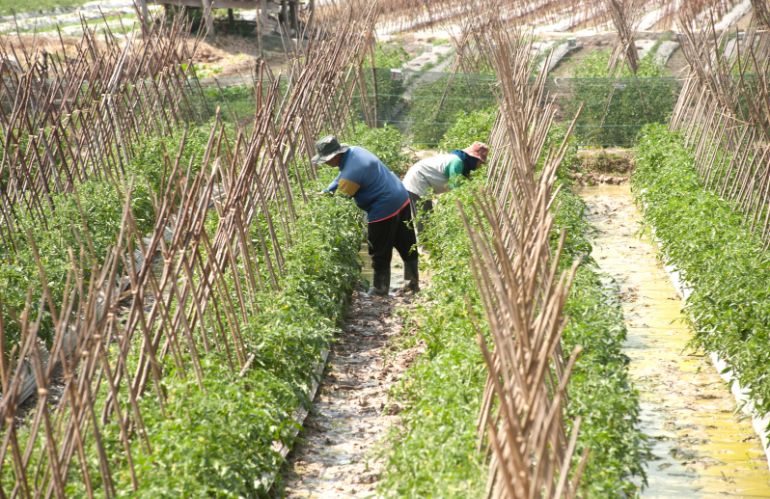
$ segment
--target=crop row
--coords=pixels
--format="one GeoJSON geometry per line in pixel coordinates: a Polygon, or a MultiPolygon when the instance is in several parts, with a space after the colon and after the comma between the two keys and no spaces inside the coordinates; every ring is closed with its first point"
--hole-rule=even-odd
{"type": "MultiPolygon", "coordinates": [[[[290,446],[295,430],[291,415],[304,402],[311,377],[309,366],[319,363],[359,272],[357,256],[361,240],[361,219],[351,205],[335,198],[320,198],[300,207],[292,231],[292,243],[283,249],[283,271],[275,288],[266,289],[250,299],[248,311],[236,305],[238,315],[251,317],[238,328],[245,350],[253,354],[252,367],[239,373],[228,367],[230,360],[222,348],[198,353],[201,368],[206,374],[200,387],[195,378],[180,372],[172,354],[162,364],[164,403],[159,405],[153,397],[142,397],[139,402],[146,439],[132,438],[130,455],[124,451],[120,425],[113,421],[102,428],[101,441],[112,471],[109,481],[118,492],[132,490],[132,480],[142,484],[139,494],[147,497],[206,494],[240,496],[261,492],[281,462],[273,446],[277,441],[290,446]],[[147,440],[153,445],[150,453],[144,444],[147,440]]],[[[109,247],[115,245],[122,220],[123,193],[111,182],[92,179],[81,184],[77,192],[55,195],[56,207],[45,219],[20,218],[17,222],[33,243],[54,302],[64,300],[66,278],[72,267],[67,248],[83,246],[82,239],[87,237],[89,253],[81,257],[100,265],[109,247]]],[[[138,154],[125,168],[132,181],[131,207],[140,232],[151,230],[156,218],[152,202],[164,188],[163,156],[180,154],[183,163],[193,165],[192,174],[198,167],[210,133],[205,126],[188,130],[183,150],[176,153],[182,130],[165,138],[144,138],[138,154]]],[[[2,294],[6,347],[16,344],[25,302],[40,301],[43,291],[34,254],[27,246],[6,250],[6,260],[0,268],[0,290],[2,294]]],[[[98,490],[106,484],[94,439],[84,449],[94,487],[98,490]]],[[[10,491],[18,477],[13,466],[3,466],[2,488],[10,491]]],[[[68,494],[86,494],[86,483],[74,477],[66,482],[68,494]]],[[[50,345],[54,326],[48,315],[39,334],[50,345]]],[[[264,229],[257,219],[250,229],[250,238],[257,240],[264,229]]],[[[215,324],[217,311],[215,306],[206,313],[205,324],[215,324]]],[[[126,359],[131,371],[136,369],[139,349],[126,359]]],[[[229,279],[227,293],[238,303],[234,279],[229,279]]],[[[206,224],[215,229],[219,217],[212,211],[206,224]]],[[[25,426],[18,437],[24,445],[29,441],[25,426]]],[[[244,266],[237,269],[241,280],[246,279],[244,266]]],[[[319,190],[324,181],[307,187],[319,190]]],[[[103,390],[98,407],[105,403],[103,390]]]]}
{"type": "MultiPolygon", "coordinates": [[[[207,374],[201,390],[194,378],[178,376],[171,356],[165,359],[163,387],[166,397],[163,409],[151,398],[140,405],[153,448],[151,453],[146,452],[140,439],[131,441],[136,479],[142,484],[140,495],[144,497],[188,497],[192,496],[249,497],[265,493],[283,460],[276,450],[276,442],[291,447],[296,431],[293,414],[299,406],[309,403],[307,392],[313,380],[313,366],[318,364],[336,329],[359,272],[357,257],[361,239],[361,218],[349,203],[333,198],[319,198],[301,208],[294,226],[294,243],[284,251],[284,272],[280,275],[279,292],[265,291],[252,299],[260,313],[250,315],[239,331],[246,349],[255,356],[250,368],[240,373],[227,369],[228,359],[222,350],[213,350],[201,355],[200,363],[207,374]]],[[[113,423],[106,430],[103,438],[119,473],[113,476],[118,490],[131,491],[131,478],[121,448],[119,427],[113,423]]],[[[83,494],[82,485],[72,481],[73,495],[83,494]]],[[[236,291],[231,281],[229,293],[235,298],[236,291]]]]}
{"type": "MultiPolygon", "coordinates": [[[[479,196],[485,179],[479,175],[463,187],[444,195],[430,219],[421,243],[430,255],[431,284],[425,291],[426,300],[408,317],[408,326],[417,332],[412,340],[425,342],[426,352],[411,369],[395,394],[395,401],[408,407],[402,414],[404,425],[389,436],[391,446],[383,487],[390,493],[401,496],[438,495],[456,497],[483,496],[486,477],[484,457],[477,452],[476,416],[479,411],[486,373],[468,306],[472,307],[474,317],[483,317],[478,291],[467,263],[471,256],[470,243],[456,204],[468,205],[479,196]]],[[[638,428],[638,400],[628,378],[626,367],[627,359],[620,351],[626,333],[617,291],[608,285],[590,258],[589,228],[583,217],[584,204],[565,184],[560,192],[556,216],[557,227],[567,231],[564,266],[573,258],[584,257],[565,308],[569,319],[564,334],[564,351],[569,353],[575,344],[584,347],[568,387],[570,399],[568,418],[583,417],[579,438],[579,451],[588,446],[591,452],[582,484],[584,495],[592,497],[615,497],[619,494],[633,495],[644,476],[643,465],[648,455],[646,443],[638,428]]],[[[564,173],[575,160],[574,146],[563,167],[564,173]]]]}
{"type": "MultiPolygon", "coordinates": [[[[351,205],[307,196],[317,188],[316,172],[306,155],[325,122],[343,123],[348,103],[320,91],[330,86],[343,92],[353,84],[337,68],[358,64],[366,28],[346,24],[331,43],[313,45],[314,56],[291,65],[292,84],[270,80],[263,65],[252,93],[257,96],[249,127],[232,127],[217,116],[212,124],[183,131],[178,120],[157,128],[113,128],[116,141],[91,148],[62,148],[70,155],[48,161],[32,191],[24,176],[30,169],[14,168],[13,218],[3,213],[12,252],[4,252],[2,285],[12,289],[13,304],[3,303],[3,327],[7,343],[0,368],[3,396],[2,412],[4,445],[0,450],[0,495],[27,495],[252,496],[263,490],[279,459],[272,447],[289,441],[295,429],[291,416],[304,400],[312,372],[356,279],[362,220],[351,205]],[[94,163],[103,165],[64,187],[55,182],[60,172],[78,172],[94,163]],[[24,210],[24,200],[35,193],[35,210],[24,210]],[[32,394],[35,404],[21,405],[32,394]]],[[[238,98],[234,116],[243,115],[251,96],[219,92],[224,99],[238,98]]],[[[72,134],[94,131],[86,122],[72,134]]],[[[56,123],[60,113],[45,116],[56,123]]],[[[156,102],[159,113],[166,102],[156,102]]]]}
{"type": "Polygon", "coordinates": [[[684,144],[680,136],[661,126],[651,126],[644,129],[637,146],[636,169],[632,185],[636,197],[643,206],[645,219],[654,229],[666,259],[676,267],[692,291],[686,302],[686,309],[695,329],[694,344],[726,360],[742,385],[748,387],[752,399],[762,413],[770,412],[770,378],[766,372],[770,354],[770,287],[770,258],[759,236],[748,229],[735,204],[705,190],[696,171],[693,153],[684,144]]]}

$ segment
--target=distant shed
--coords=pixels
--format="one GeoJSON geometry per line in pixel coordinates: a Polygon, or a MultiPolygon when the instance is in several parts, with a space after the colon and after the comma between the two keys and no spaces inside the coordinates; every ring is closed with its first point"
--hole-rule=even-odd
{"type": "Polygon", "coordinates": [[[296,30],[298,25],[298,11],[301,3],[306,3],[311,12],[314,8],[314,0],[303,2],[299,0],[274,0],[270,2],[266,0],[140,0],[143,19],[149,19],[148,4],[190,7],[197,7],[202,9],[206,27],[209,33],[214,33],[213,14],[214,9],[227,9],[256,10],[257,16],[258,31],[262,33],[262,27],[267,25],[268,4],[272,3],[280,6],[282,21],[296,30]]]}

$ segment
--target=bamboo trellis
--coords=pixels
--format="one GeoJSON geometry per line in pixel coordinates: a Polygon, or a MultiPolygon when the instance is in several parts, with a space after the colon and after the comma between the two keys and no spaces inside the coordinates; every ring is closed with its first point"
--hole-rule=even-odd
{"type": "Polygon", "coordinates": [[[683,46],[691,70],[675,107],[670,128],[681,131],[688,146],[693,148],[698,172],[705,186],[720,196],[733,201],[744,215],[747,225],[764,240],[766,247],[770,242],[770,135],[770,33],[751,29],[745,32],[717,34],[713,29],[701,32],[694,30],[691,18],[683,17],[682,24],[685,35],[683,46]]]}
{"type": "MultiPolygon", "coordinates": [[[[163,365],[172,362],[177,375],[195,380],[202,389],[207,374],[200,359],[209,351],[223,352],[231,372],[243,375],[255,358],[241,336],[241,327],[250,315],[260,313],[254,297],[261,290],[277,289],[283,265],[282,244],[291,244],[291,224],[296,214],[294,206],[305,198],[303,182],[316,176],[309,163],[313,144],[322,128],[341,125],[348,117],[358,71],[371,39],[374,14],[371,9],[354,17],[341,18],[333,40],[311,40],[301,59],[294,60],[284,89],[263,63],[257,68],[255,118],[249,130],[229,132],[218,116],[213,126],[197,175],[176,158],[167,159],[165,191],[156,206],[156,225],[150,235],[140,233],[130,210],[131,186],[121,185],[126,192],[120,232],[115,247],[94,268],[92,259],[84,259],[71,251],[72,271],[65,287],[65,301],[55,304],[41,274],[43,296],[40,303],[29,303],[22,315],[22,340],[13,350],[0,352],[2,447],[0,447],[0,495],[4,497],[63,496],[69,481],[82,482],[87,495],[112,497],[117,493],[115,461],[109,457],[100,436],[107,424],[118,423],[123,454],[133,490],[140,490],[131,454],[137,443],[152,453],[152,438],[145,427],[139,400],[151,397],[163,411],[163,365]],[[55,337],[49,346],[41,345],[36,333],[44,312],[54,316],[55,337]],[[32,381],[36,390],[35,407],[21,405],[22,387],[32,381]],[[215,211],[218,214],[216,229],[206,222],[215,211]],[[98,459],[98,474],[89,467],[89,458],[98,459]],[[92,269],[91,280],[85,281],[83,268],[92,269]]],[[[107,165],[104,155],[130,155],[130,138],[146,124],[153,133],[163,133],[183,118],[179,107],[197,86],[193,74],[174,73],[167,92],[140,93],[152,88],[170,72],[164,65],[179,67],[190,54],[174,30],[155,33],[143,41],[135,54],[137,61],[161,60],[154,75],[134,71],[133,75],[147,77],[144,90],[133,80],[125,80],[128,91],[140,92],[133,104],[121,109],[111,134],[112,147],[93,150],[87,145],[91,138],[46,164],[51,172],[82,170],[82,164],[107,165]],[[152,98],[146,109],[141,107],[148,95],[152,98]],[[178,113],[173,119],[162,113],[178,113]]],[[[97,61],[94,70],[85,56],[61,61],[61,73],[77,80],[92,72],[121,76],[131,65],[126,56],[108,71],[97,61]]],[[[119,86],[109,87],[113,91],[77,99],[95,120],[108,120],[115,108],[98,104],[125,100],[119,86]]],[[[69,118],[65,112],[54,118],[53,111],[44,114],[53,128],[69,118]]],[[[119,160],[104,167],[98,166],[83,171],[92,175],[114,170],[119,160]]],[[[18,99],[29,99],[30,85],[20,86],[18,99]]],[[[62,76],[57,88],[80,88],[62,76]]],[[[42,120],[29,104],[24,110],[42,120]]],[[[124,182],[118,174],[106,177],[116,182],[124,182]]],[[[83,47],[93,42],[87,35],[83,47]]]]}
{"type": "Polygon", "coordinates": [[[42,216],[44,206],[53,207],[53,193],[72,192],[79,183],[89,178],[119,178],[124,164],[134,155],[133,146],[141,135],[161,135],[184,123],[200,117],[203,100],[192,71],[191,57],[198,40],[187,43],[182,38],[189,27],[178,18],[168,27],[157,25],[147,39],[131,38],[123,44],[108,32],[103,41],[97,39],[93,32],[87,29],[76,47],[69,50],[62,44],[61,51],[53,54],[43,53],[34,46],[20,45],[9,39],[0,39],[0,64],[18,60],[19,71],[0,72],[0,127],[3,137],[0,176],[4,180],[0,195],[3,216],[0,235],[15,245],[12,213],[23,211],[42,216]]]}
{"type": "MultiPolygon", "coordinates": [[[[389,33],[450,26],[454,24],[459,26],[469,20],[487,19],[489,11],[507,23],[518,28],[524,25],[541,26],[558,23],[558,30],[568,30],[581,27],[600,26],[624,26],[622,35],[625,51],[629,48],[628,40],[632,37],[635,23],[638,19],[638,13],[660,10],[660,22],[669,23],[680,10],[686,9],[705,23],[710,18],[720,19],[741,1],[739,0],[644,0],[629,2],[611,2],[607,0],[588,2],[577,1],[543,0],[523,2],[515,0],[495,1],[497,2],[444,0],[439,1],[381,0],[379,4],[378,29],[389,33]],[[627,10],[623,12],[617,11],[616,6],[627,10]],[[627,17],[631,8],[634,15],[627,17]]],[[[351,5],[357,8],[368,3],[358,0],[325,4],[318,7],[320,19],[334,19],[340,5],[351,5]]]]}
{"type": "Polygon", "coordinates": [[[461,207],[473,247],[472,266],[484,305],[494,348],[490,347],[480,329],[478,337],[489,373],[478,422],[479,441],[492,451],[486,495],[497,498],[576,497],[578,483],[587,459],[587,448],[581,458],[574,459],[580,423],[579,419],[573,422],[570,435],[563,414],[567,402],[567,383],[580,350],[576,348],[566,360],[561,348],[561,335],[565,322],[562,311],[578,262],[558,277],[558,264],[564,238],[554,254],[550,247],[554,216],[552,212],[556,171],[566,152],[566,139],[557,151],[548,151],[542,170],[535,171],[556,111],[545,93],[546,69],[542,70],[534,82],[529,79],[534,65],[529,44],[519,33],[510,33],[500,21],[491,20],[484,35],[477,35],[477,44],[487,51],[498,76],[500,111],[492,135],[493,157],[490,161],[487,194],[472,207],[470,214],[461,207]],[[490,235],[478,227],[491,227],[490,235]]]}

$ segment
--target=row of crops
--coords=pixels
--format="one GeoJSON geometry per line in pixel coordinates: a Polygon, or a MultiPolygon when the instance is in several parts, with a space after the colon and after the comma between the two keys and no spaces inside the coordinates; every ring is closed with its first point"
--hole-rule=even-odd
{"type": "Polygon", "coordinates": [[[768,296],[767,282],[768,256],[761,238],[747,227],[735,205],[713,193],[704,190],[702,182],[698,177],[693,152],[685,146],[680,136],[660,126],[645,129],[638,146],[639,152],[633,186],[639,199],[645,206],[645,217],[655,230],[667,259],[675,265],[692,290],[687,300],[687,309],[696,326],[696,341],[698,346],[729,360],[742,385],[747,387],[761,414],[770,413],[770,389],[765,367],[770,354],[770,345],[767,340],[768,296]]]}
{"type": "MultiPolygon", "coordinates": [[[[770,353],[768,338],[768,300],[766,283],[768,235],[768,173],[770,166],[768,151],[768,56],[770,38],[765,31],[749,31],[737,39],[724,35],[715,39],[689,30],[683,47],[693,69],[676,105],[671,121],[671,130],[658,126],[647,127],[639,137],[637,165],[633,186],[637,198],[643,206],[646,219],[654,229],[668,262],[676,268],[691,291],[685,306],[696,330],[695,345],[720,358],[748,396],[755,417],[762,418],[770,414],[770,394],[766,369],[770,353]]],[[[757,430],[766,439],[770,429],[760,426],[757,430]]]]}
{"type": "MultiPolygon", "coordinates": [[[[465,300],[457,298],[469,296],[477,315],[482,315],[480,299],[471,271],[463,262],[471,258],[470,241],[456,209],[456,203],[471,204],[479,195],[484,179],[480,177],[463,189],[447,195],[449,202],[439,205],[424,240],[429,252],[440,257],[429,262],[433,285],[427,290],[429,305],[418,309],[410,318],[428,348],[426,354],[411,370],[396,397],[407,409],[404,414],[404,428],[393,434],[385,486],[404,496],[419,496],[434,493],[449,496],[479,496],[485,489],[485,458],[475,452],[478,439],[476,424],[486,374],[465,300]]],[[[617,292],[602,279],[590,257],[589,228],[583,218],[583,202],[568,189],[568,180],[560,195],[556,226],[568,233],[565,254],[566,259],[584,257],[564,309],[571,317],[564,334],[564,352],[578,344],[584,348],[569,388],[571,394],[568,419],[583,417],[577,450],[591,449],[581,491],[592,497],[611,496],[619,491],[633,495],[644,475],[643,466],[648,456],[645,442],[637,427],[638,400],[628,380],[625,356],[620,352],[625,330],[617,292]]],[[[551,242],[555,250],[558,240],[555,236],[551,242]]]]}
{"type": "Polygon", "coordinates": [[[328,123],[343,123],[355,82],[334,68],[356,64],[372,19],[365,18],[341,28],[332,42],[315,45],[306,62],[290,67],[291,84],[281,83],[260,66],[248,127],[224,121],[216,99],[235,116],[244,104],[222,92],[203,91],[197,84],[191,59],[195,49],[186,39],[189,28],[180,21],[154,24],[154,31],[124,44],[86,34],[74,50],[38,65],[34,50],[23,46],[2,46],[30,63],[25,72],[4,77],[3,112],[1,322],[3,439],[0,484],[4,495],[107,496],[252,496],[266,491],[297,431],[292,415],[306,401],[312,366],[320,362],[359,272],[356,256],[362,239],[361,219],[348,203],[310,197],[320,186],[308,149],[328,123]]]}
{"type": "MultiPolygon", "coordinates": [[[[527,178],[554,182],[543,193],[558,185],[547,243],[552,255],[560,255],[558,271],[569,274],[573,263],[578,261],[562,311],[569,316],[558,352],[550,365],[561,376],[560,362],[568,363],[575,347],[582,349],[574,368],[565,378],[569,401],[565,408],[565,432],[576,438],[570,477],[580,477],[580,486],[569,491],[594,498],[636,494],[644,480],[644,464],[650,458],[647,444],[638,427],[639,401],[629,381],[621,346],[626,334],[617,289],[599,272],[591,257],[590,228],[584,218],[584,204],[571,188],[570,174],[578,168],[577,141],[567,124],[539,126],[554,119],[557,110],[540,99],[549,84],[528,81],[532,62],[523,45],[499,34],[489,51],[505,52],[495,63],[498,73],[529,82],[521,86],[502,82],[504,97],[498,105],[500,109],[531,109],[540,116],[510,115],[508,124],[522,118],[529,126],[514,129],[529,131],[523,142],[540,143],[541,153],[529,173],[516,171],[516,162],[527,161],[516,154],[513,139],[494,126],[497,113],[487,109],[458,115],[441,140],[442,146],[491,139],[498,154],[486,172],[456,190],[443,195],[422,236],[432,280],[416,310],[409,314],[407,326],[418,333],[410,341],[424,343],[426,349],[394,393],[395,402],[404,407],[401,426],[391,432],[387,440],[387,463],[381,489],[395,496],[476,497],[501,484],[497,460],[504,461],[496,447],[491,470],[489,456],[483,452],[486,429],[483,422],[489,403],[489,365],[477,344],[495,340],[495,315],[490,310],[489,291],[479,273],[494,272],[479,269],[483,246],[477,238],[504,241],[506,222],[489,216],[482,199],[513,213],[510,220],[521,220],[530,230],[549,219],[525,221],[537,208],[526,204],[527,178]],[[553,153],[563,147],[558,169],[552,170],[553,153]],[[511,89],[528,88],[524,97],[511,89]],[[505,65],[512,59],[520,64],[513,68],[505,65]],[[563,230],[567,239],[558,237],[563,230]]],[[[537,337],[535,326],[525,330],[508,322],[508,335],[537,337]]],[[[528,421],[527,409],[513,402],[511,411],[518,411],[523,425],[528,421]]],[[[498,256],[503,261],[520,262],[519,255],[498,256]]],[[[488,88],[474,91],[475,96],[491,95],[488,88]]],[[[523,440],[532,436],[508,429],[523,440]]],[[[505,351],[502,345],[495,342],[495,351],[505,351]]],[[[507,311],[502,297],[497,306],[507,311]]],[[[499,278],[504,282],[512,277],[507,273],[499,278]]],[[[547,488],[547,479],[536,483],[547,488]]],[[[530,270],[535,264],[522,262],[530,270]]],[[[539,389],[535,381],[528,389],[539,389]]],[[[510,401],[501,396],[503,406],[510,401]]]]}

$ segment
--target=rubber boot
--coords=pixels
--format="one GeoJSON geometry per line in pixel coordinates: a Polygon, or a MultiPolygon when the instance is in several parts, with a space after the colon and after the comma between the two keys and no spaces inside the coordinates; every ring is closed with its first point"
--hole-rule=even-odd
{"type": "Polygon", "coordinates": [[[419,282],[418,260],[417,259],[404,262],[404,279],[405,283],[402,289],[402,292],[407,293],[416,293],[420,291],[419,282]]]}
{"type": "Polygon", "coordinates": [[[384,270],[379,271],[374,269],[373,282],[367,294],[370,296],[386,296],[389,294],[391,274],[389,268],[384,270]]]}

